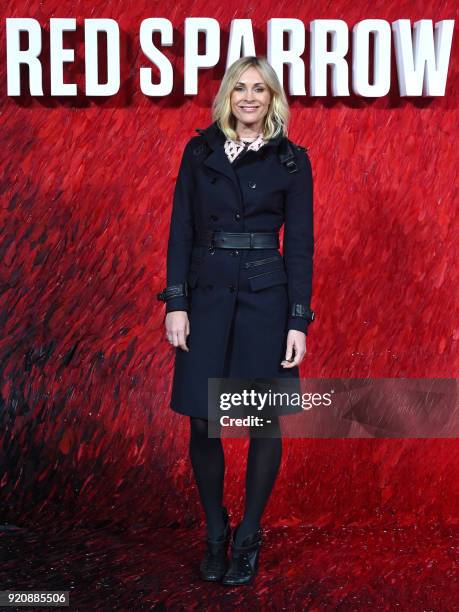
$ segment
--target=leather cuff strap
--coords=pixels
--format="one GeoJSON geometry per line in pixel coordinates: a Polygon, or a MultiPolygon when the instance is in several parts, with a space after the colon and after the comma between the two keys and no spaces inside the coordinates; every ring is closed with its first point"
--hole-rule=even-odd
{"type": "Polygon", "coordinates": [[[305,319],[311,322],[315,319],[315,315],[314,311],[300,303],[292,303],[290,309],[290,313],[289,313],[291,317],[296,317],[305,319]]]}
{"type": "Polygon", "coordinates": [[[187,297],[189,294],[187,281],[186,283],[182,283],[175,285],[170,285],[164,288],[161,292],[157,293],[157,300],[163,301],[165,302],[170,299],[178,297],[187,297]]]}

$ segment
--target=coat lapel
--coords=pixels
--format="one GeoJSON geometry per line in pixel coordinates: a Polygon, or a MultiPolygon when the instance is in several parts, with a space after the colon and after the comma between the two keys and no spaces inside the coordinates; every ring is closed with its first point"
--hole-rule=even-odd
{"type": "Polygon", "coordinates": [[[232,165],[229,161],[224,149],[223,143],[219,146],[215,147],[208,157],[204,160],[204,164],[210,168],[225,175],[230,179],[237,182],[237,177],[235,173],[234,169],[232,165]]]}
{"type": "MultiPolygon", "coordinates": [[[[228,159],[224,149],[224,144],[226,140],[225,134],[221,131],[216,122],[213,122],[209,127],[204,130],[200,130],[201,133],[211,147],[212,151],[206,158],[203,163],[210,168],[225,175],[237,185],[238,179],[232,164],[228,159]]],[[[284,137],[281,134],[265,143],[256,153],[260,153],[268,147],[277,146],[284,137]]]]}

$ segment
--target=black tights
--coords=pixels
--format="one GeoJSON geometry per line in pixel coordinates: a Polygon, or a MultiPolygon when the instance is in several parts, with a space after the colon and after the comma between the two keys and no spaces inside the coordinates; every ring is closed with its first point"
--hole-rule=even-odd
{"type": "MultiPolygon", "coordinates": [[[[220,536],[224,528],[222,512],[223,489],[225,466],[224,452],[221,438],[208,438],[208,420],[190,416],[190,443],[189,447],[190,457],[196,481],[206,517],[208,537],[213,538],[220,536]]],[[[250,427],[250,441],[247,460],[245,510],[242,522],[237,531],[236,543],[240,543],[246,536],[254,532],[260,525],[261,518],[277,476],[281,461],[282,449],[282,441],[279,428],[278,417],[271,417],[272,424],[271,428],[277,432],[278,437],[257,437],[257,432],[250,427]]]]}

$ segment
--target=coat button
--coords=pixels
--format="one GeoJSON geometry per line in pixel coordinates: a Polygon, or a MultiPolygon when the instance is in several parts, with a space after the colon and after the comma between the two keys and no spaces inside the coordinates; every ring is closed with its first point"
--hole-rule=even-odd
{"type": "Polygon", "coordinates": [[[241,215],[238,211],[236,214],[235,212],[234,218],[239,221],[241,219],[241,215]]]}
{"type": "Polygon", "coordinates": [[[252,188],[256,188],[256,183],[252,181],[249,181],[248,184],[249,187],[252,188]]]}
{"type": "Polygon", "coordinates": [[[233,285],[229,285],[229,287],[228,287],[230,292],[233,293],[235,290],[235,286],[233,285]]]}
{"type": "Polygon", "coordinates": [[[205,145],[204,144],[200,144],[193,150],[193,154],[197,156],[198,155],[199,155],[204,151],[205,147],[205,145]]]}
{"type": "Polygon", "coordinates": [[[218,216],[214,214],[210,214],[209,216],[211,220],[215,221],[218,220],[218,216]]]}
{"type": "Polygon", "coordinates": [[[231,252],[230,250],[230,255],[235,256],[239,255],[239,251],[237,250],[232,250],[231,252]]]}
{"type": "Polygon", "coordinates": [[[217,178],[216,177],[212,177],[210,180],[211,183],[215,183],[217,180],[217,178]]]}
{"type": "Polygon", "coordinates": [[[214,284],[208,284],[207,287],[209,290],[212,290],[214,286],[212,285],[214,284]]]}

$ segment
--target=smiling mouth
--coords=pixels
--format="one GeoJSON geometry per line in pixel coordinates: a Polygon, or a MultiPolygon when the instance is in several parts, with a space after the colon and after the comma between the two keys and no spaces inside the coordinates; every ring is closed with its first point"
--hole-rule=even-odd
{"type": "Polygon", "coordinates": [[[253,107],[247,106],[241,106],[240,108],[243,110],[254,110],[258,108],[258,106],[253,107]]]}

